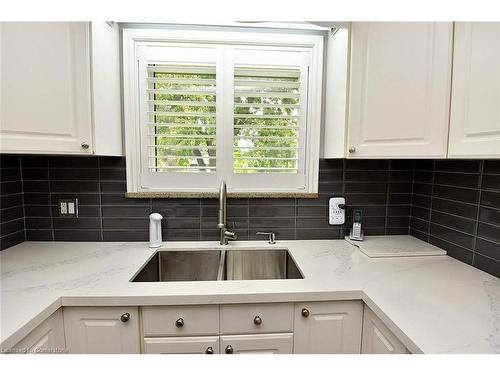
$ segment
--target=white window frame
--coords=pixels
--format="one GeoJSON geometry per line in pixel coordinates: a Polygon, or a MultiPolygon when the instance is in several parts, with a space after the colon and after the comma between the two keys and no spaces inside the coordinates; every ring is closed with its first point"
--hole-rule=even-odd
{"type": "MultiPolygon", "coordinates": [[[[236,187],[231,186],[231,177],[227,176],[229,193],[238,193],[242,195],[262,196],[283,193],[290,196],[306,196],[318,193],[318,183],[320,144],[320,133],[322,110],[323,35],[292,33],[272,33],[251,31],[247,32],[235,31],[211,31],[164,29],[131,29],[123,29],[123,87],[125,135],[127,170],[127,191],[129,196],[167,196],[171,195],[200,196],[211,196],[218,192],[220,181],[225,178],[221,173],[217,172],[217,181],[209,186],[192,186],[147,187],[141,186],[141,174],[142,170],[141,153],[140,101],[140,89],[138,83],[138,54],[141,47],[158,45],[160,43],[203,45],[211,44],[216,45],[251,46],[257,47],[307,51],[310,57],[307,81],[307,112],[305,113],[307,134],[305,141],[305,171],[306,177],[304,186],[278,186],[259,188],[259,179],[266,178],[265,174],[248,175],[244,178],[254,178],[256,182],[249,187],[243,187],[241,183],[236,187]]],[[[233,111],[233,101],[226,103],[228,96],[232,97],[232,88],[225,82],[223,88],[216,87],[223,90],[223,96],[217,99],[223,101],[223,112],[233,111]]],[[[227,147],[221,152],[217,151],[217,168],[219,169],[219,159],[224,155],[223,163],[231,163],[228,173],[232,174],[232,157],[231,147],[227,147]]],[[[218,131],[217,142],[219,146],[219,139],[226,137],[226,143],[228,135],[218,131]]],[[[223,66],[217,66],[217,75],[222,70],[223,66]]],[[[267,178],[273,179],[273,174],[267,174],[267,178]]]]}

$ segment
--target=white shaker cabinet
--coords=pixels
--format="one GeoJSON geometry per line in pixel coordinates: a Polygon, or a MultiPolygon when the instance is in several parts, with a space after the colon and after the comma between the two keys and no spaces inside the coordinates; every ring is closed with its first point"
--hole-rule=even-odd
{"type": "Polygon", "coordinates": [[[59,309],[34,329],[23,339],[14,346],[11,350],[12,353],[48,354],[54,354],[65,353],[65,341],[62,309],[59,309]]]}
{"type": "Polygon", "coordinates": [[[64,307],[64,327],[67,349],[70,354],[140,354],[139,317],[137,307],[64,307]]]}
{"type": "Polygon", "coordinates": [[[473,23],[457,22],[455,26],[452,95],[449,140],[449,157],[466,157],[499,158],[500,154],[500,23],[481,22],[473,23]]]}
{"type": "Polygon", "coordinates": [[[0,151],[6,153],[73,154],[122,155],[119,41],[119,29],[117,24],[78,22],[0,22],[0,151]]]}
{"type": "Polygon", "coordinates": [[[365,304],[364,311],[362,345],[362,354],[404,354],[408,353],[407,349],[377,316],[365,304]]]}
{"type": "Polygon", "coordinates": [[[311,354],[359,354],[361,346],[362,319],[363,305],[361,301],[341,301],[337,302],[319,302],[297,303],[295,307],[294,338],[294,353],[311,354]]]}
{"type": "Polygon", "coordinates": [[[452,47],[452,24],[425,22],[412,23],[380,22],[353,22],[351,30],[351,52],[347,144],[347,158],[446,158],[449,115],[452,47]]]}

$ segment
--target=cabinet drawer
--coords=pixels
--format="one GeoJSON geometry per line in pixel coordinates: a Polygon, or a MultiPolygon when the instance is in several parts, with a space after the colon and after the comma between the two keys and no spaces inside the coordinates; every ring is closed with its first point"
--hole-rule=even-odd
{"type": "Polygon", "coordinates": [[[220,337],[220,352],[227,354],[292,354],[293,340],[293,333],[280,333],[278,334],[264,334],[242,335],[229,335],[220,337]]]}
{"type": "Polygon", "coordinates": [[[291,332],[293,329],[293,305],[290,303],[280,303],[276,304],[254,304],[232,305],[222,305],[220,315],[221,334],[255,333],[278,332],[291,332]]]}
{"type": "Polygon", "coordinates": [[[144,353],[149,354],[219,354],[219,336],[202,336],[200,337],[170,337],[148,338],[144,338],[144,353]]]}
{"type": "Polygon", "coordinates": [[[204,306],[166,306],[142,307],[143,316],[144,336],[174,336],[197,335],[217,335],[219,332],[219,313],[217,305],[208,305],[204,306]]]}

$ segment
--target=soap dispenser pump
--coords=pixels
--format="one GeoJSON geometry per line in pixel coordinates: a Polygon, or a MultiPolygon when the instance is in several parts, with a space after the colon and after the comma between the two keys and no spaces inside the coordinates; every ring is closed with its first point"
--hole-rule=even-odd
{"type": "Polygon", "coordinates": [[[164,218],[158,213],[153,213],[149,215],[150,223],[150,228],[149,232],[150,242],[149,248],[157,248],[162,246],[163,245],[162,241],[162,237],[161,220],[164,218]]]}

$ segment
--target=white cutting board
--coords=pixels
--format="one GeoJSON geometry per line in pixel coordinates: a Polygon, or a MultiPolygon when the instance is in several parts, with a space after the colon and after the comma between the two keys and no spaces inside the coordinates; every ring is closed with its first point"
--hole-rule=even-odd
{"type": "Polygon", "coordinates": [[[441,255],[447,255],[446,251],[409,235],[391,235],[389,236],[365,236],[363,241],[356,241],[350,240],[348,236],[345,239],[350,243],[357,247],[366,255],[373,258],[390,257],[432,256],[441,255]]]}

